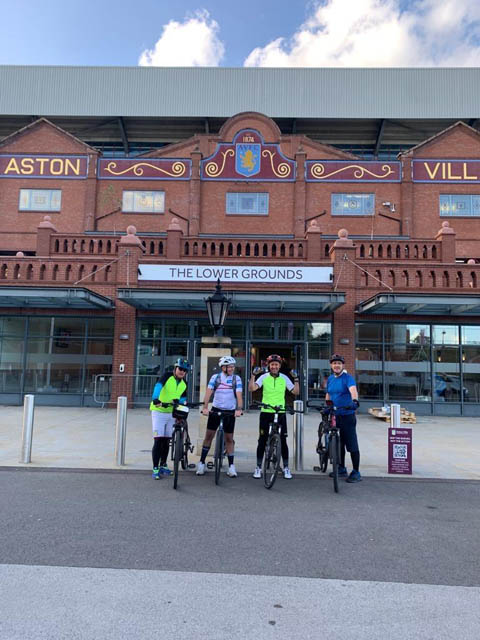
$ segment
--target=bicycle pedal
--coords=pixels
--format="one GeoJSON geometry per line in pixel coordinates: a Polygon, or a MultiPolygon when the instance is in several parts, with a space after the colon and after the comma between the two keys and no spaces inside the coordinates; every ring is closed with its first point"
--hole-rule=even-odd
{"type": "Polygon", "coordinates": [[[194,463],[189,463],[188,466],[189,469],[194,469],[196,468],[196,464],[194,463]]]}
{"type": "Polygon", "coordinates": [[[214,465],[213,462],[210,461],[206,463],[206,465],[209,470],[213,469],[214,465]]]}

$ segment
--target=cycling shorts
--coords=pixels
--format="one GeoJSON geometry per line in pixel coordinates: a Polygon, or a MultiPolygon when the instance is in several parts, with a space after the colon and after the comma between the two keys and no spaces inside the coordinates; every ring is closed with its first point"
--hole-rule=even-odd
{"type": "Polygon", "coordinates": [[[175,422],[175,418],[173,418],[172,413],[162,413],[158,411],[151,411],[152,417],[152,430],[154,438],[159,437],[166,437],[170,438],[172,436],[173,428],[175,422]]]}
{"type": "MultiPolygon", "coordinates": [[[[235,425],[235,415],[223,415],[223,424],[224,432],[229,434],[233,434],[235,425]]],[[[220,423],[220,416],[215,413],[210,413],[208,417],[207,425],[207,429],[210,430],[216,431],[220,423]]]]}

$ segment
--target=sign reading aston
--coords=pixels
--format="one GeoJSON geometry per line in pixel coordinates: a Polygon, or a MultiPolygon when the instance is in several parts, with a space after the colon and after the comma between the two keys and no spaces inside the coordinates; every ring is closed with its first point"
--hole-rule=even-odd
{"type": "Polygon", "coordinates": [[[262,266],[258,266],[196,265],[174,264],[170,265],[155,265],[139,264],[139,280],[181,282],[210,282],[219,279],[223,282],[287,283],[330,283],[333,276],[333,267],[262,266]]]}
{"type": "Polygon", "coordinates": [[[56,156],[12,154],[14,155],[0,154],[0,178],[37,178],[86,179],[88,172],[88,156],[56,156]]]}

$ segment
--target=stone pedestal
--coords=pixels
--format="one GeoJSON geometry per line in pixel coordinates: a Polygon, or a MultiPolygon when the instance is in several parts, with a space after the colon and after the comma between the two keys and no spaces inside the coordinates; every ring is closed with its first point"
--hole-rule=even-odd
{"type": "MultiPolygon", "coordinates": [[[[199,401],[203,400],[208,381],[214,372],[220,372],[218,365],[218,360],[223,356],[227,356],[231,355],[231,338],[227,337],[202,337],[201,342],[200,375],[200,388],[199,401]]],[[[196,447],[196,453],[200,456],[207,425],[207,416],[199,415],[198,437],[196,447]]],[[[210,454],[212,454],[212,448],[210,454]]]]}

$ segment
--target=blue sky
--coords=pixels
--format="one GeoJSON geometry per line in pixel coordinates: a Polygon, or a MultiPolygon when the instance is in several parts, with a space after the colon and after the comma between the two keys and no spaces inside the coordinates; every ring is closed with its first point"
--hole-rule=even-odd
{"type": "Polygon", "coordinates": [[[179,0],[175,2],[163,0],[62,0],[0,0],[0,64],[31,65],[35,64],[145,66],[407,66],[480,66],[480,0],[179,0]]]}

